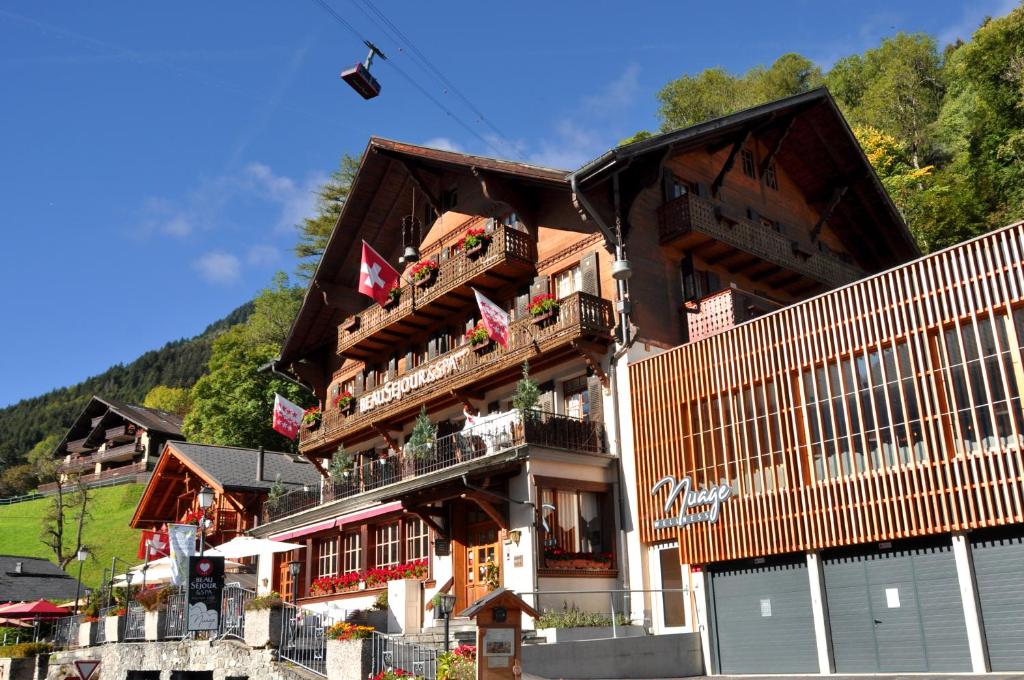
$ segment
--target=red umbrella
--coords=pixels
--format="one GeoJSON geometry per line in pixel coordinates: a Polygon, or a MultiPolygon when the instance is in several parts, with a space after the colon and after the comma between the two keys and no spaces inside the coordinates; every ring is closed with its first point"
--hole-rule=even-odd
{"type": "Polygon", "coordinates": [[[7,618],[54,618],[67,615],[71,612],[66,608],[57,606],[46,600],[41,599],[34,602],[26,602],[18,603],[0,608],[0,617],[7,618]]]}

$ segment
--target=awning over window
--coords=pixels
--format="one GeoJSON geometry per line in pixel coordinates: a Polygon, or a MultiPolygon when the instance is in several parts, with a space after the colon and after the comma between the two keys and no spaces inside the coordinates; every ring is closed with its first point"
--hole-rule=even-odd
{"type": "Polygon", "coordinates": [[[329,529],[358,523],[362,521],[400,510],[402,506],[401,502],[397,501],[370,508],[302,527],[278,534],[274,534],[269,538],[279,541],[284,541],[293,539],[329,529]]]}

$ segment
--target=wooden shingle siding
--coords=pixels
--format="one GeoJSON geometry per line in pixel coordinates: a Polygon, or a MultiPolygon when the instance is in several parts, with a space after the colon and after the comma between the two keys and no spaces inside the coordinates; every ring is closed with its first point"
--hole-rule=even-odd
{"type": "Polygon", "coordinates": [[[1023,522],[1022,474],[1024,363],[1024,224],[1018,224],[794,305],[703,340],[684,345],[630,367],[642,539],[648,543],[678,538],[683,562],[702,563],[1023,522]],[[652,498],[650,488],[665,475],[692,476],[695,487],[727,483],[735,494],[724,503],[719,523],[654,530],[654,521],[664,516],[665,490],[652,498]]]}

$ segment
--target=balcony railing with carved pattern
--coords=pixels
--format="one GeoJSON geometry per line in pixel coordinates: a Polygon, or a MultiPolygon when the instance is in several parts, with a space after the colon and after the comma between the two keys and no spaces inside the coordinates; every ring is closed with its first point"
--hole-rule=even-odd
{"type": "Polygon", "coordinates": [[[736,287],[731,287],[693,302],[689,302],[684,305],[689,341],[694,342],[730,329],[737,325],[778,309],[782,305],[736,287]]]}
{"type": "Polygon", "coordinates": [[[390,452],[385,456],[372,459],[364,458],[334,481],[324,483],[322,489],[303,488],[288,492],[271,505],[269,501],[264,507],[263,522],[269,522],[326,503],[354,496],[451,468],[454,475],[462,474],[469,463],[525,445],[592,454],[606,454],[608,449],[602,425],[573,417],[540,411],[528,411],[524,417],[517,411],[509,411],[495,421],[436,439],[419,451],[390,452]]]}
{"type": "Polygon", "coordinates": [[[321,424],[314,429],[301,428],[300,433],[300,451],[310,452],[337,445],[345,438],[359,431],[368,432],[372,423],[388,421],[400,416],[418,411],[420,405],[435,396],[472,385],[497,373],[517,369],[523,361],[583,339],[610,340],[614,322],[611,302],[585,293],[575,293],[561,300],[558,315],[539,325],[529,318],[511,324],[508,348],[492,343],[483,351],[478,351],[465,344],[437,357],[431,361],[399,374],[383,385],[360,396],[353,412],[347,414],[337,408],[329,408],[324,412],[321,424]],[[373,402],[372,395],[406,378],[412,379],[419,374],[433,375],[429,384],[425,383],[399,398],[383,399],[363,410],[364,400],[373,402]]]}
{"type": "Polygon", "coordinates": [[[660,243],[668,244],[694,233],[698,233],[781,267],[830,286],[840,286],[865,277],[864,271],[831,253],[810,251],[802,244],[768,227],[738,214],[738,207],[696,196],[690,192],[665,203],[658,210],[660,243]]]}
{"type": "MultiPolygon", "coordinates": [[[[468,286],[493,274],[508,276],[523,276],[535,270],[536,245],[527,233],[505,226],[500,226],[492,234],[491,242],[479,253],[454,252],[449,258],[441,261],[434,281],[427,287],[418,287],[413,284],[403,284],[401,298],[394,306],[386,307],[374,304],[341,325],[338,331],[337,352],[355,357],[371,354],[378,349],[372,346],[378,334],[407,320],[418,310],[424,309],[461,288],[468,292],[468,286]]],[[[382,341],[385,347],[390,341],[382,341]]]]}

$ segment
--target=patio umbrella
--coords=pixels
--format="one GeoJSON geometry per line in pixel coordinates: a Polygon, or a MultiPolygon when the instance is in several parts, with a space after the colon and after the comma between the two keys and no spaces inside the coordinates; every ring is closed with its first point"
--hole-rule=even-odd
{"type": "Polygon", "coordinates": [[[301,544],[278,541],[247,536],[238,536],[214,549],[228,558],[235,559],[257,556],[262,554],[286,552],[305,547],[301,544]]]}
{"type": "Polygon", "coordinates": [[[24,602],[6,606],[0,609],[0,617],[7,618],[55,618],[68,615],[71,612],[66,608],[57,606],[46,600],[41,599],[34,602],[24,602]]]}
{"type": "MultiPolygon", "coordinates": [[[[151,561],[145,573],[145,580],[147,584],[156,584],[170,581],[172,577],[172,570],[170,558],[160,558],[159,560],[151,561]]],[[[142,569],[144,565],[137,565],[130,570],[133,575],[132,583],[137,586],[142,584],[143,580],[142,569]]],[[[120,574],[114,577],[114,586],[119,587],[127,585],[126,574],[120,574]]],[[[225,570],[244,568],[246,566],[240,563],[225,559],[225,570]]],[[[208,556],[221,556],[212,550],[208,550],[204,552],[208,556]]]]}

